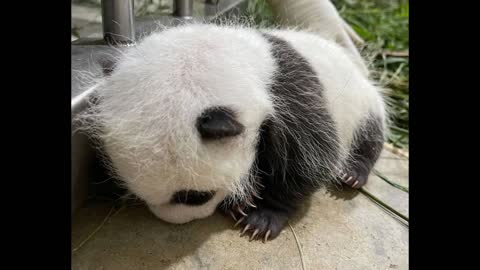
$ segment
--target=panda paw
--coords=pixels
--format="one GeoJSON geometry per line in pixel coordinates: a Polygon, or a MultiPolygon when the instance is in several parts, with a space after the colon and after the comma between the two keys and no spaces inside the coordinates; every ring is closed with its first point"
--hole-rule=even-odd
{"type": "Polygon", "coordinates": [[[286,213],[268,208],[261,205],[255,206],[256,207],[248,206],[244,207],[238,206],[229,211],[230,216],[234,219],[235,223],[234,227],[240,227],[241,229],[240,236],[249,235],[249,241],[256,240],[262,240],[264,243],[277,237],[286,225],[288,220],[288,217],[286,213]]]}
{"type": "Polygon", "coordinates": [[[339,173],[340,177],[339,177],[341,182],[352,188],[357,189],[358,189],[364,186],[367,182],[369,174],[370,171],[366,168],[362,168],[365,166],[359,166],[355,168],[353,168],[345,172],[341,172],[339,173]]]}
{"type": "Polygon", "coordinates": [[[367,178],[361,175],[358,175],[358,176],[354,173],[350,174],[345,174],[341,177],[341,181],[345,184],[351,187],[351,188],[358,189],[365,185],[367,181],[367,178]]]}

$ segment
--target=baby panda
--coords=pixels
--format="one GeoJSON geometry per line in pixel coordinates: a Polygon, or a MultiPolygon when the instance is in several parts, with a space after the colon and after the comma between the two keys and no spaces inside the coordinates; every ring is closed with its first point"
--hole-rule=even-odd
{"type": "Polygon", "coordinates": [[[89,120],[84,128],[99,141],[113,173],[130,191],[143,200],[157,217],[170,223],[184,223],[211,215],[217,208],[230,215],[242,229],[242,234],[248,233],[251,239],[270,240],[279,235],[290,217],[308,197],[323,186],[341,181],[354,188],[360,188],[365,182],[383,147],[386,115],[382,96],[355,55],[339,42],[310,31],[271,29],[264,30],[232,25],[190,24],[175,27],[151,34],[121,55],[110,74],[99,81],[95,88],[96,100],[84,114],[89,120]]]}

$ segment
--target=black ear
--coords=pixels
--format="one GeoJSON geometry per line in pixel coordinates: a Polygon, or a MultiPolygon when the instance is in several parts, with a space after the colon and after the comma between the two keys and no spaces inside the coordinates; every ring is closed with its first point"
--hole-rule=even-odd
{"type": "Polygon", "coordinates": [[[236,136],[242,133],[245,129],[243,125],[236,120],[233,111],[227,108],[223,107],[214,107],[208,109],[203,112],[201,116],[197,120],[197,129],[201,135],[202,139],[220,139],[222,138],[236,136]]]}

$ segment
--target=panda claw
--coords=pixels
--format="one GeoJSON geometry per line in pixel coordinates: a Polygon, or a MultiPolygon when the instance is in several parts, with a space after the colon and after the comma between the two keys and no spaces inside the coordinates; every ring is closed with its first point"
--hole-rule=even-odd
{"type": "Polygon", "coordinates": [[[263,200],[263,198],[256,194],[253,194],[253,196],[261,200],[263,200]]]}
{"type": "Polygon", "coordinates": [[[240,214],[241,214],[246,217],[247,216],[249,216],[244,212],[243,211],[238,205],[237,210],[240,214]]]}
{"type": "Polygon", "coordinates": [[[261,200],[263,200],[263,198],[259,196],[257,192],[255,191],[254,191],[250,194],[254,195],[252,196],[261,200]]]}
{"type": "Polygon", "coordinates": [[[356,187],[359,182],[357,179],[352,186],[354,189],[356,187]]]}
{"type": "Polygon", "coordinates": [[[246,217],[243,217],[241,218],[235,223],[234,228],[238,226],[245,218],[246,217]]]}
{"type": "Polygon", "coordinates": [[[268,240],[269,235],[270,237],[271,231],[272,230],[268,230],[265,235],[264,240],[263,238],[263,243],[267,242],[268,240]]]}
{"type": "Polygon", "coordinates": [[[252,225],[248,224],[247,224],[242,231],[240,235],[241,236],[243,236],[250,227],[252,225]]]}
{"type": "Polygon", "coordinates": [[[259,229],[256,229],[253,233],[249,239],[249,241],[252,241],[258,233],[259,231],[259,229]]]}
{"type": "Polygon", "coordinates": [[[252,203],[250,201],[246,201],[246,204],[254,208],[257,208],[257,206],[256,206],[252,203]]]}
{"type": "Polygon", "coordinates": [[[236,220],[237,222],[237,219],[232,211],[229,211],[229,213],[235,222],[236,220]]]}

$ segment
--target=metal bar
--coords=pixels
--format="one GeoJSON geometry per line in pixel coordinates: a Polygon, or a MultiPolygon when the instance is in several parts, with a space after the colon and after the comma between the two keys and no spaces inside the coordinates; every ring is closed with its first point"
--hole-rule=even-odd
{"type": "Polygon", "coordinates": [[[102,18],[104,38],[108,43],[118,45],[135,43],[135,27],[134,23],[135,19],[134,8],[134,0],[102,0],[102,18]]]}
{"type": "Polygon", "coordinates": [[[193,0],[175,0],[175,6],[174,11],[175,16],[185,18],[189,18],[193,17],[193,0]]]}

